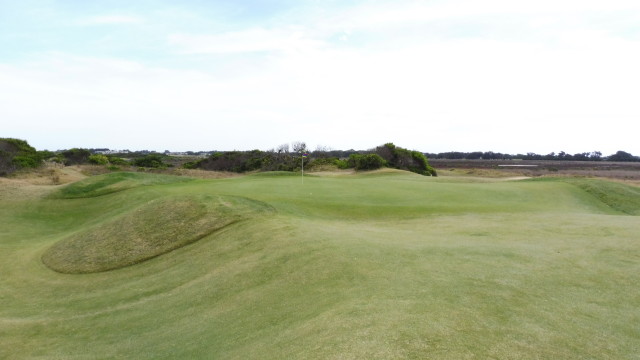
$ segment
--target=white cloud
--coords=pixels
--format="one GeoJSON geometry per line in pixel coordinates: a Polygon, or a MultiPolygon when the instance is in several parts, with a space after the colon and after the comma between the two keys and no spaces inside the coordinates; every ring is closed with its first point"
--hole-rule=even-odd
{"type": "MultiPolygon", "coordinates": [[[[372,6],[361,5],[345,11],[330,11],[323,15],[307,14],[286,23],[253,24],[241,30],[222,32],[182,33],[173,28],[157,36],[168,39],[174,62],[183,70],[153,66],[133,60],[49,54],[39,63],[0,66],[0,117],[13,119],[2,130],[50,143],[59,140],[57,147],[96,146],[182,150],[267,148],[296,139],[337,148],[368,148],[391,140],[399,145],[431,152],[487,150],[506,152],[601,151],[608,154],[620,149],[640,154],[635,136],[640,119],[639,94],[640,42],[613,36],[606,21],[595,25],[580,14],[637,9],[635,2],[613,0],[610,7],[599,1],[558,1],[520,2],[492,0],[487,2],[465,1],[430,3],[404,1],[372,6]],[[424,35],[419,24],[437,20],[450,25],[478,23],[483,15],[506,25],[512,13],[522,22],[525,36],[492,32],[486,36],[424,35]],[[215,60],[215,66],[204,68],[180,66],[182,60],[195,58],[201,61],[215,60]],[[86,138],[86,143],[79,144],[71,142],[86,138]]],[[[96,19],[107,23],[128,22],[117,18],[96,19]]]]}

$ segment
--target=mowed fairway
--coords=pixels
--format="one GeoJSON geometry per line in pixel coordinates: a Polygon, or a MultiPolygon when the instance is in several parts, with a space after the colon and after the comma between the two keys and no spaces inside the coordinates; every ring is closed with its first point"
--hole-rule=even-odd
{"type": "Polygon", "coordinates": [[[640,189],[597,180],[490,181],[478,179],[431,178],[399,171],[388,170],[361,175],[301,177],[275,173],[214,180],[193,180],[141,174],[106,174],[67,187],[36,191],[29,187],[0,192],[0,359],[289,359],[637,359],[640,352],[640,216],[640,189]],[[155,252],[132,260],[100,259],[110,266],[92,267],[85,263],[90,241],[98,241],[116,257],[123,241],[144,241],[147,230],[154,240],[173,221],[181,232],[150,245],[155,252]],[[193,199],[179,210],[209,227],[202,233],[171,213],[172,200],[193,199]],[[63,273],[52,270],[42,262],[43,257],[80,266],[63,273]],[[152,219],[157,211],[157,223],[147,229],[139,219],[152,219]],[[122,263],[128,266],[100,272],[85,270],[117,267],[122,263]],[[180,246],[167,245],[175,236],[180,246]],[[216,223],[206,220],[210,216],[220,216],[216,223]],[[64,252],[51,253],[67,243],[64,252]]]}

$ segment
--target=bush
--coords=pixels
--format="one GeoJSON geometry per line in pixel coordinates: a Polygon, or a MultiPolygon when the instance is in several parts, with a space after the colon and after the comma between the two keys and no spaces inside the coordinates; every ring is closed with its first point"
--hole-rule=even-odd
{"type": "Polygon", "coordinates": [[[194,161],[190,162],[187,162],[182,165],[183,168],[186,169],[197,169],[199,166],[199,161],[194,161]]]}
{"type": "Polygon", "coordinates": [[[163,156],[156,154],[150,154],[139,158],[138,158],[133,161],[133,165],[140,167],[155,168],[166,168],[167,164],[163,160],[163,156]]]}
{"type": "Polygon", "coordinates": [[[212,155],[206,159],[201,160],[196,163],[190,163],[186,166],[195,166],[204,170],[223,171],[240,172],[239,173],[258,170],[263,171],[292,171],[300,167],[300,158],[289,154],[276,154],[272,152],[265,152],[258,150],[242,151],[219,152],[212,155]]]}
{"type": "Polygon", "coordinates": [[[125,159],[111,155],[112,156],[107,156],[109,163],[113,164],[114,165],[128,165],[128,163],[125,159]]]}
{"type": "Polygon", "coordinates": [[[20,156],[15,156],[12,160],[13,164],[14,164],[19,168],[35,168],[39,166],[42,160],[35,156],[23,155],[18,155],[20,156]]]}
{"type": "Polygon", "coordinates": [[[388,143],[384,145],[376,148],[376,153],[386,160],[389,166],[399,169],[412,171],[413,172],[424,175],[437,176],[435,169],[430,166],[426,157],[423,153],[416,151],[412,151],[396,146],[392,143],[388,143]]]}
{"type": "Polygon", "coordinates": [[[339,169],[348,169],[349,167],[349,162],[347,160],[343,160],[339,159],[337,161],[336,159],[336,164],[339,169]]]}
{"type": "Polygon", "coordinates": [[[61,153],[64,159],[63,162],[66,166],[73,165],[86,164],[91,154],[90,150],[77,148],[72,148],[61,153]]]}
{"type": "Polygon", "coordinates": [[[7,175],[17,170],[24,168],[35,168],[41,166],[45,155],[43,152],[38,152],[25,141],[24,140],[9,138],[0,138],[0,175],[7,175]]]}
{"type": "Polygon", "coordinates": [[[363,155],[359,154],[353,154],[349,156],[348,162],[349,166],[354,168],[357,170],[373,170],[378,169],[385,166],[387,162],[383,158],[377,154],[367,154],[363,155]]]}
{"type": "Polygon", "coordinates": [[[94,164],[101,165],[105,165],[109,163],[109,158],[108,160],[107,156],[99,154],[94,154],[96,155],[90,155],[88,159],[89,163],[94,164]]]}

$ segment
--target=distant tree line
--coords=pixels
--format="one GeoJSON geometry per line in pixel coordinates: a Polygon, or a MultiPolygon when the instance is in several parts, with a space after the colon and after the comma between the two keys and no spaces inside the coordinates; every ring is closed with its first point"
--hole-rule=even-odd
{"type": "Polygon", "coordinates": [[[569,154],[562,151],[558,153],[552,152],[546,155],[542,155],[534,153],[518,154],[514,155],[494,152],[477,152],[455,152],[427,153],[426,156],[433,159],[457,159],[474,160],[478,159],[489,160],[507,160],[518,159],[527,160],[584,161],[609,161],[632,162],[640,162],[640,157],[636,156],[624,151],[618,151],[614,154],[604,157],[600,151],[586,152],[573,154],[569,154]]]}

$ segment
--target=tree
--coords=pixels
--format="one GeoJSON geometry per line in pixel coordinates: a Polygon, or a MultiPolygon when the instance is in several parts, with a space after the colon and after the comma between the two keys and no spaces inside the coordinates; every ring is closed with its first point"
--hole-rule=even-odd
{"type": "Polygon", "coordinates": [[[631,154],[624,151],[618,151],[614,154],[609,156],[608,159],[610,161],[618,161],[622,162],[635,161],[639,161],[640,159],[636,157],[631,154]]]}
{"type": "Polygon", "coordinates": [[[279,145],[276,149],[277,153],[282,154],[288,154],[289,152],[290,147],[288,143],[287,143],[279,145]]]}
{"type": "Polygon", "coordinates": [[[602,153],[599,151],[594,151],[590,153],[589,158],[592,160],[597,161],[601,160],[602,156],[602,153]]]}
{"type": "Polygon", "coordinates": [[[305,142],[297,141],[292,143],[292,148],[294,153],[303,153],[307,151],[307,146],[305,142]]]}

